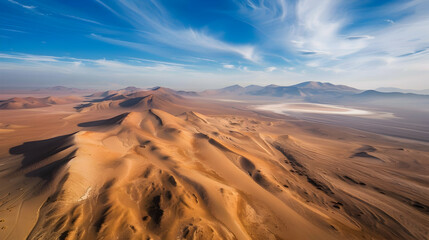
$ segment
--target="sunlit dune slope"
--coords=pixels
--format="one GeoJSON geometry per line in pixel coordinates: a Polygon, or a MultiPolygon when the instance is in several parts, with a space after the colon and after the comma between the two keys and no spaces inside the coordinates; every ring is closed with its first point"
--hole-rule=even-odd
{"type": "Polygon", "coordinates": [[[29,97],[21,98],[17,97],[11,98],[6,100],[0,101],[0,109],[19,109],[36,108],[47,107],[51,105],[64,104],[82,102],[83,98],[76,96],[68,96],[56,97],[50,96],[48,97],[41,98],[29,97]]]}
{"type": "Polygon", "coordinates": [[[181,96],[176,94],[173,90],[165,88],[158,87],[151,90],[138,91],[134,91],[131,93],[121,91],[112,93],[108,95],[102,94],[103,97],[91,101],[87,103],[82,104],[76,107],[78,111],[82,112],[99,111],[109,109],[133,109],[146,110],[151,108],[164,109],[173,109],[178,107],[183,108],[184,105],[188,105],[189,100],[181,96]]]}

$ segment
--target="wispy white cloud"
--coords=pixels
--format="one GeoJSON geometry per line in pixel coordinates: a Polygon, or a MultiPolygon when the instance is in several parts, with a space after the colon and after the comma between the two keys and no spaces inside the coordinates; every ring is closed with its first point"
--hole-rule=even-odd
{"type": "Polygon", "coordinates": [[[24,33],[28,33],[25,31],[23,31],[15,29],[4,28],[0,28],[0,31],[7,31],[11,32],[24,33]]]}
{"type": "Polygon", "coordinates": [[[218,62],[216,60],[212,59],[205,58],[195,57],[189,57],[193,59],[200,60],[210,62],[218,62]]]}
{"type": "Polygon", "coordinates": [[[22,7],[26,9],[35,9],[36,7],[37,6],[27,5],[23,4],[18,2],[14,0],[8,0],[9,2],[17,5],[22,7]]]}
{"type": "Polygon", "coordinates": [[[6,59],[21,60],[25,61],[44,62],[56,62],[58,61],[58,57],[50,56],[39,55],[23,54],[8,54],[0,53],[0,58],[6,59]]]}
{"type": "Polygon", "coordinates": [[[89,23],[100,25],[101,25],[101,23],[94,20],[84,18],[76,16],[63,14],[63,16],[73,19],[86,22],[89,23]]]}
{"type": "Polygon", "coordinates": [[[233,65],[229,64],[225,64],[224,63],[223,68],[229,69],[233,69],[236,67],[233,65]]]}
{"type": "Polygon", "coordinates": [[[296,7],[296,22],[294,25],[294,29],[290,34],[289,38],[296,43],[295,46],[300,52],[304,51],[306,52],[323,53],[327,55],[331,58],[336,58],[349,55],[355,53],[368,46],[369,42],[373,37],[368,35],[353,34],[349,36],[344,36],[341,31],[350,20],[343,15],[337,13],[341,10],[340,1],[334,0],[319,1],[315,0],[300,0],[296,7]]]}
{"type": "Polygon", "coordinates": [[[278,68],[276,67],[273,66],[265,68],[265,71],[270,72],[272,72],[276,70],[278,68]]]}
{"type": "Polygon", "coordinates": [[[174,71],[183,70],[183,67],[166,64],[162,64],[158,63],[153,65],[148,66],[142,65],[135,65],[122,62],[114,60],[98,59],[91,62],[95,63],[96,67],[100,67],[105,69],[109,71],[120,72],[127,72],[140,73],[150,71],[174,71]]]}
{"type": "Polygon", "coordinates": [[[109,11],[116,15],[117,16],[121,16],[119,13],[106,4],[101,0],[94,0],[109,11]]]}
{"type": "MultiPolygon", "coordinates": [[[[317,59],[320,67],[335,69],[339,68],[350,73],[352,71],[363,71],[375,73],[386,71],[386,67],[395,66],[396,70],[407,68],[416,68],[412,66],[422,66],[421,62],[428,62],[429,56],[427,49],[429,48],[429,32],[425,30],[429,23],[429,17],[418,13],[412,16],[402,19],[384,28],[370,31],[372,38],[366,46],[350,56],[345,56],[339,59],[317,59]]],[[[424,70],[429,71],[429,69],[420,67],[420,70],[424,70]]],[[[392,72],[393,68],[388,71],[392,72]]]]}
{"type": "Polygon", "coordinates": [[[185,70],[189,65],[145,59],[139,59],[137,58],[119,61],[120,60],[96,59],[90,59],[55,56],[34,55],[28,54],[16,53],[10,54],[0,53],[0,59],[12,59],[24,63],[28,66],[40,66],[44,67],[51,66],[74,66],[76,67],[83,66],[95,68],[103,68],[103,71],[130,71],[134,72],[151,71],[162,71],[185,70]]]}
{"type": "MultiPolygon", "coordinates": [[[[251,44],[243,45],[232,44],[215,37],[201,30],[182,26],[172,19],[162,5],[155,0],[151,1],[138,2],[131,0],[122,0],[118,2],[118,6],[127,18],[125,19],[135,27],[137,32],[141,32],[141,42],[131,42],[118,39],[102,37],[95,34],[91,36],[107,42],[139,49],[143,51],[149,51],[152,46],[148,48],[146,47],[149,42],[156,45],[161,43],[174,48],[194,52],[201,54],[209,52],[231,53],[240,56],[245,59],[250,61],[257,62],[260,58],[255,49],[251,44]]],[[[119,14],[100,0],[95,0],[99,3],[112,12],[119,16],[119,14]]]]}
{"type": "MultiPolygon", "coordinates": [[[[429,32],[423,29],[429,25],[429,2],[422,0],[415,0],[395,5],[377,14],[385,14],[398,15],[402,11],[413,12],[395,21],[388,19],[390,24],[376,27],[371,25],[349,30],[348,26],[354,21],[353,15],[342,13],[347,11],[343,2],[336,0],[319,1],[315,0],[301,0],[296,3],[294,16],[290,21],[292,27],[284,28],[279,24],[265,28],[267,35],[273,35],[277,38],[284,37],[284,48],[295,54],[303,62],[297,64],[304,64],[311,69],[318,69],[324,72],[319,77],[329,76],[331,80],[339,78],[341,74],[351,74],[355,77],[372,75],[377,76],[385,74],[397,79],[392,72],[407,71],[412,68],[414,71],[427,72],[423,75],[429,76],[428,67],[422,63],[427,62],[429,55],[427,50],[429,46],[429,32]]],[[[271,19],[275,16],[263,16],[267,19],[271,19]]],[[[421,77],[411,81],[417,83],[421,77]]]]}
{"type": "Polygon", "coordinates": [[[179,63],[175,62],[171,62],[155,60],[150,59],[136,58],[129,58],[132,60],[139,62],[146,62],[159,64],[166,65],[176,66],[183,67],[189,67],[194,65],[179,63]]]}
{"type": "Polygon", "coordinates": [[[285,20],[288,13],[288,9],[293,5],[284,0],[260,1],[262,0],[236,0],[242,14],[248,15],[248,17],[259,22],[263,24],[271,23],[285,20]]]}
{"type": "Polygon", "coordinates": [[[157,40],[158,42],[162,42],[171,46],[197,52],[211,51],[215,51],[229,53],[237,54],[245,59],[256,62],[260,60],[258,55],[255,51],[254,47],[250,45],[235,45],[227,43],[210,36],[203,32],[191,29],[179,30],[168,29],[167,31],[156,33],[151,34],[153,39],[157,40]]]}
{"type": "Polygon", "coordinates": [[[374,38],[373,36],[365,35],[352,35],[345,38],[348,40],[354,40],[369,39],[367,40],[371,39],[375,39],[374,38]]]}
{"type": "Polygon", "coordinates": [[[161,51],[157,51],[157,48],[154,46],[148,44],[131,42],[117,39],[103,36],[96,34],[92,33],[91,35],[90,33],[90,37],[101,41],[116,45],[124,46],[125,47],[132,48],[143,51],[151,53],[158,53],[158,54],[162,53],[161,51]]]}

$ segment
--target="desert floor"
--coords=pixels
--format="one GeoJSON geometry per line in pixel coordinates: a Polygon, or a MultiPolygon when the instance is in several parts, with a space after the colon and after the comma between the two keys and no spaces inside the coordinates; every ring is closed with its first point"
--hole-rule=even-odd
{"type": "Polygon", "coordinates": [[[429,239],[429,142],[380,135],[369,129],[365,131],[348,128],[343,124],[310,121],[274,112],[255,109],[245,102],[212,101],[174,96],[154,91],[132,99],[124,100],[117,98],[95,103],[81,111],[75,109],[76,103],[30,109],[0,110],[0,239],[334,239],[429,239]]]}

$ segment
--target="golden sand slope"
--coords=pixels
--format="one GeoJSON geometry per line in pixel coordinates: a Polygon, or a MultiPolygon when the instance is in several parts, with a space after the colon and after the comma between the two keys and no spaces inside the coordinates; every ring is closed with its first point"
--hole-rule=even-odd
{"type": "Polygon", "coordinates": [[[87,103],[77,106],[76,109],[81,112],[86,112],[107,110],[112,109],[139,109],[139,110],[152,108],[163,109],[167,108],[170,109],[175,108],[182,109],[187,107],[185,106],[189,106],[191,101],[175,93],[175,91],[167,88],[158,87],[152,90],[148,90],[138,91],[130,93],[116,92],[107,92],[112,94],[103,97],[98,99],[95,99],[87,103]]]}
{"type": "MultiPolygon", "coordinates": [[[[369,139],[359,133],[338,131],[328,133],[332,129],[323,129],[278,121],[273,122],[241,116],[206,116],[192,111],[175,116],[155,108],[144,111],[125,113],[109,119],[81,123],[82,131],[42,141],[25,143],[10,150],[11,154],[24,157],[19,171],[28,179],[35,179],[21,188],[29,202],[46,192],[50,195],[42,205],[27,239],[425,239],[428,235],[428,152],[403,148],[369,139]]],[[[2,207],[10,206],[17,195],[2,196],[2,207]]],[[[21,217],[16,226],[25,225],[21,217]]]]}
{"type": "Polygon", "coordinates": [[[26,97],[22,98],[16,97],[5,100],[0,101],[0,110],[9,109],[19,109],[38,108],[52,106],[50,105],[62,104],[75,103],[80,102],[84,99],[82,97],[74,96],[64,96],[58,97],[51,96],[47,97],[40,98],[32,97],[26,97]]]}

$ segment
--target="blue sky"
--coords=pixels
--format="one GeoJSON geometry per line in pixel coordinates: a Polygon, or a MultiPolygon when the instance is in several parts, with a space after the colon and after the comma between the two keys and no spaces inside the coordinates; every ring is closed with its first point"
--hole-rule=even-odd
{"type": "Polygon", "coordinates": [[[6,87],[25,86],[31,87],[59,85],[98,88],[111,88],[133,85],[144,87],[158,85],[186,89],[199,89],[228,86],[233,84],[288,85],[303,81],[327,81],[365,89],[386,86],[421,89],[429,87],[429,0],[372,1],[368,0],[298,0],[294,1],[280,0],[218,0],[214,1],[174,0],[73,0],[0,0],[0,86],[6,87]]]}

